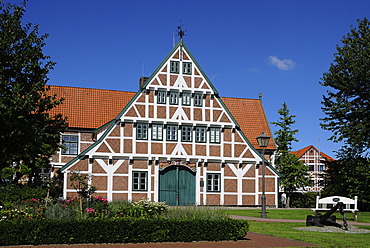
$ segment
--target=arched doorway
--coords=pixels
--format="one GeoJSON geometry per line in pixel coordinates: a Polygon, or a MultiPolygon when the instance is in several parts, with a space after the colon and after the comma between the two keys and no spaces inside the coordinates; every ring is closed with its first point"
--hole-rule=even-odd
{"type": "Polygon", "coordinates": [[[165,201],[167,205],[174,206],[188,206],[195,205],[195,201],[196,189],[195,185],[196,181],[195,172],[192,172],[188,167],[184,166],[170,166],[160,171],[159,196],[159,201],[165,201]]]}

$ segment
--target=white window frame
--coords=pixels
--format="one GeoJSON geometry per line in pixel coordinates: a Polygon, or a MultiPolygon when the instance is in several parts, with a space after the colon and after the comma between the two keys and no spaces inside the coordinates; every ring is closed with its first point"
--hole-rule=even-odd
{"type": "Polygon", "coordinates": [[[162,90],[159,90],[157,93],[157,103],[160,104],[166,104],[166,98],[167,92],[162,90]]]}
{"type": "Polygon", "coordinates": [[[182,105],[186,106],[190,106],[191,104],[191,94],[187,92],[183,92],[182,95],[182,105]]]}
{"type": "Polygon", "coordinates": [[[200,93],[195,93],[194,98],[194,106],[202,107],[201,106],[203,105],[203,95],[200,93]]]}
{"type": "Polygon", "coordinates": [[[179,61],[170,61],[170,73],[174,73],[178,74],[179,73],[179,69],[180,63],[179,61]]]}
{"type": "Polygon", "coordinates": [[[221,190],[221,173],[208,173],[206,174],[207,186],[207,192],[220,192],[221,190]]]}
{"type": "Polygon", "coordinates": [[[152,124],[152,140],[163,140],[163,124],[152,124]]]}
{"type": "Polygon", "coordinates": [[[191,142],[192,140],[192,131],[193,127],[192,126],[184,125],[185,126],[181,126],[181,141],[186,142],[191,142]]]}
{"type": "Polygon", "coordinates": [[[178,139],[178,126],[176,125],[167,125],[166,130],[166,135],[167,141],[177,141],[178,139]]]}
{"type": "Polygon", "coordinates": [[[183,62],[183,74],[191,75],[192,73],[192,63],[190,62],[183,62]]]}
{"type": "Polygon", "coordinates": [[[132,174],[132,190],[135,191],[147,191],[148,183],[148,172],[146,171],[133,171],[132,174]]]}
{"type": "Polygon", "coordinates": [[[196,127],[195,130],[195,141],[198,143],[205,143],[206,141],[207,127],[205,127],[199,126],[201,127],[196,127]]]}
{"type": "Polygon", "coordinates": [[[211,127],[210,130],[210,143],[220,143],[221,141],[221,128],[215,127],[211,127]]]}
{"type": "Polygon", "coordinates": [[[178,101],[179,93],[177,92],[170,92],[169,99],[169,104],[174,105],[178,105],[178,101]]]}
{"type": "Polygon", "coordinates": [[[148,138],[148,123],[137,123],[136,126],[136,139],[139,140],[147,140],[148,138]]]}
{"type": "Polygon", "coordinates": [[[61,149],[63,150],[61,151],[62,155],[77,155],[78,153],[79,140],[78,135],[62,135],[62,146],[66,147],[61,149]],[[74,140],[71,140],[72,139],[74,140]]]}

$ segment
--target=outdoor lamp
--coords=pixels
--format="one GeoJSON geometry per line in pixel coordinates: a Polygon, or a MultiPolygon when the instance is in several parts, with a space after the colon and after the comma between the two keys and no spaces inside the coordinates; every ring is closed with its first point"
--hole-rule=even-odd
{"type": "Polygon", "coordinates": [[[263,147],[263,148],[267,147],[269,142],[270,136],[266,135],[263,131],[262,134],[256,138],[258,143],[259,147],[263,147]]]}
{"type": "Polygon", "coordinates": [[[262,134],[256,138],[259,146],[260,147],[262,148],[262,194],[261,199],[262,205],[261,218],[265,218],[267,217],[266,212],[266,204],[265,185],[265,171],[264,154],[265,148],[266,146],[267,148],[270,137],[262,132],[262,134]]]}

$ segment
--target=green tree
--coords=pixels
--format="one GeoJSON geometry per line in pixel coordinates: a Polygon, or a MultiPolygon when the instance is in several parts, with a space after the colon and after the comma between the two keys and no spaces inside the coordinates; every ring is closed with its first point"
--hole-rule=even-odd
{"type": "Polygon", "coordinates": [[[359,155],[367,152],[365,156],[369,156],[368,151],[370,147],[370,70],[370,21],[365,17],[363,20],[357,20],[358,27],[352,27],[349,33],[341,39],[342,45],[336,47],[337,51],[334,55],[334,61],[330,66],[329,71],[323,74],[320,84],[329,88],[327,91],[327,96],[323,96],[322,109],[326,115],[321,124],[322,128],[333,132],[333,135],[329,138],[335,142],[339,142],[343,141],[345,145],[349,147],[359,155]]]}
{"type": "Polygon", "coordinates": [[[357,156],[349,151],[340,155],[339,159],[327,163],[328,168],[326,172],[325,179],[325,187],[322,193],[323,196],[327,196],[338,195],[353,198],[358,195],[359,209],[363,211],[370,211],[370,160],[361,156],[357,156]]]}
{"type": "Polygon", "coordinates": [[[37,172],[37,168],[47,166],[49,157],[57,150],[60,139],[60,133],[66,129],[66,121],[61,115],[51,116],[48,112],[61,103],[61,99],[57,99],[55,95],[51,96],[47,94],[48,88],[46,84],[48,80],[47,74],[53,67],[55,63],[51,61],[49,57],[44,55],[42,51],[47,35],[39,35],[37,25],[27,24],[22,27],[22,20],[26,7],[26,1],[19,5],[21,6],[5,4],[0,0],[0,121],[1,125],[0,134],[0,174],[3,170],[3,175],[17,173],[15,181],[25,173],[32,179],[37,172]]]}
{"type": "Polygon", "coordinates": [[[287,195],[287,207],[290,207],[290,200],[293,192],[308,185],[309,181],[308,172],[307,174],[308,169],[298,157],[290,152],[292,145],[293,141],[297,142],[298,141],[294,136],[299,130],[292,130],[291,127],[295,122],[294,117],[296,115],[290,115],[290,112],[286,103],[283,103],[282,108],[278,110],[280,117],[277,122],[272,122],[270,123],[280,128],[275,133],[275,141],[277,144],[277,157],[275,161],[276,167],[279,172],[282,176],[281,181],[281,185],[284,189],[284,191],[287,195]]]}

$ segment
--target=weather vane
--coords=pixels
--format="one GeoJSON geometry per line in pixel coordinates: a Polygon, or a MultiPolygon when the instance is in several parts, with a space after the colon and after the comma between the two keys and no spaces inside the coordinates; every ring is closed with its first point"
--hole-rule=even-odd
{"type": "Polygon", "coordinates": [[[179,36],[181,40],[185,35],[185,32],[187,32],[187,30],[183,30],[182,25],[183,27],[182,20],[180,20],[180,24],[177,29],[177,36],[179,36]]]}

